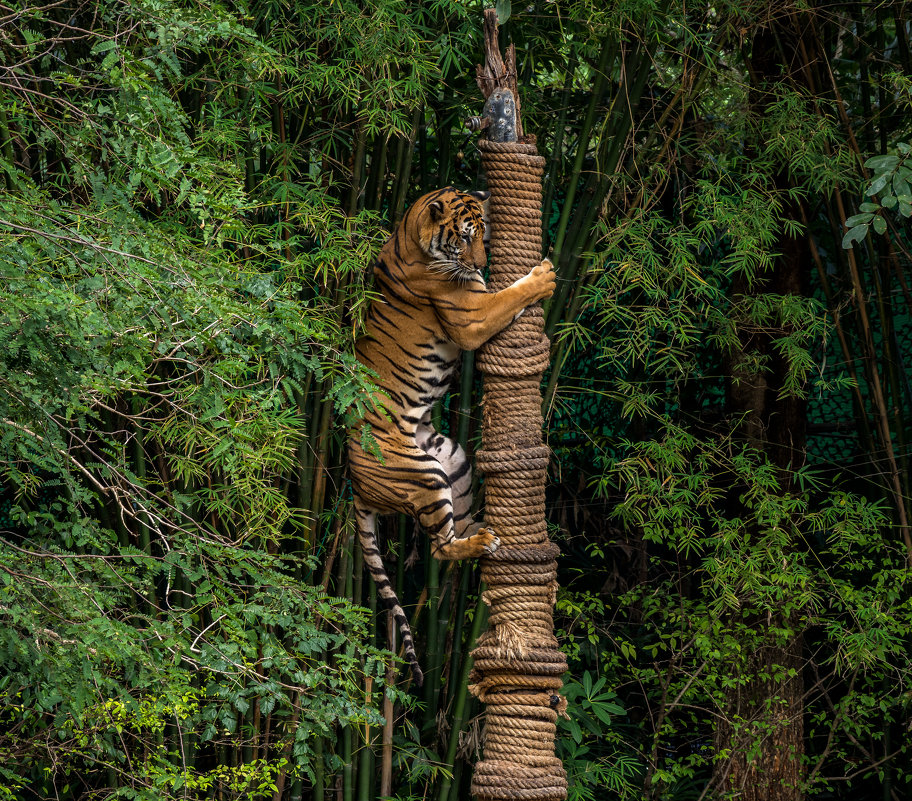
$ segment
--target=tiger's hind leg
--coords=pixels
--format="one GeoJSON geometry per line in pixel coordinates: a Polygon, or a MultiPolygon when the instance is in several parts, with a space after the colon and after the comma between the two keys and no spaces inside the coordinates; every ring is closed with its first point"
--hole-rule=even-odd
{"type": "Polygon", "coordinates": [[[458,443],[438,433],[426,423],[421,423],[416,432],[416,444],[426,453],[435,458],[447,476],[450,489],[452,509],[453,538],[440,545],[439,538],[435,538],[435,556],[440,559],[459,559],[494,552],[499,545],[499,540],[490,529],[474,521],[471,512],[471,500],[472,469],[466,453],[458,443]],[[480,542],[482,551],[477,550],[480,542]]]}
{"type": "Polygon", "coordinates": [[[446,438],[430,440],[434,432],[429,428],[421,433],[420,441],[437,454],[450,466],[449,471],[431,451],[418,447],[418,438],[391,437],[382,442],[383,463],[364,453],[357,443],[349,444],[349,471],[355,495],[359,497],[363,506],[374,511],[406,513],[417,520],[431,538],[433,555],[439,559],[453,560],[480,556],[494,551],[500,543],[493,532],[472,521],[469,508],[470,471],[464,455],[456,460],[454,445],[446,438]],[[454,508],[451,472],[457,489],[458,512],[454,508]]]}
{"type": "Polygon", "coordinates": [[[364,562],[376,584],[379,596],[392,615],[400,631],[405,656],[409,663],[416,684],[420,686],[423,682],[423,674],[419,666],[412,635],[408,620],[400,604],[384,567],[380,553],[376,533],[376,511],[370,508],[355,493],[354,500],[354,507],[359,538],[362,548],[364,562]]]}

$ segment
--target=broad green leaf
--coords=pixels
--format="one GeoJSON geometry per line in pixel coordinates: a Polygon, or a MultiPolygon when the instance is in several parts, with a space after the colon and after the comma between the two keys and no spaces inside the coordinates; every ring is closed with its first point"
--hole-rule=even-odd
{"type": "Polygon", "coordinates": [[[866,236],[868,228],[867,224],[860,224],[850,229],[843,238],[842,243],[842,247],[846,249],[850,248],[854,242],[860,241],[866,236]]]}
{"type": "Polygon", "coordinates": [[[850,217],[845,222],[845,227],[850,228],[863,224],[869,223],[874,216],[872,213],[861,213],[850,217]]]}
{"type": "Polygon", "coordinates": [[[890,177],[889,175],[878,175],[872,182],[865,192],[866,195],[870,196],[874,196],[885,188],[890,177]]]}
{"type": "Polygon", "coordinates": [[[882,155],[869,158],[865,162],[865,166],[879,173],[883,172],[890,171],[898,164],[899,160],[897,156],[889,155],[882,155]]]}

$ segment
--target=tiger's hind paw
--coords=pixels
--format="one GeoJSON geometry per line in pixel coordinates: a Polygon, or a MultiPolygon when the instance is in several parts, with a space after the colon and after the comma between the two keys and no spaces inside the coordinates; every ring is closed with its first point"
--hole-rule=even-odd
{"type": "Polygon", "coordinates": [[[490,528],[478,526],[470,536],[454,539],[436,548],[433,553],[437,559],[452,560],[474,558],[491,554],[499,547],[500,541],[490,528]]]}

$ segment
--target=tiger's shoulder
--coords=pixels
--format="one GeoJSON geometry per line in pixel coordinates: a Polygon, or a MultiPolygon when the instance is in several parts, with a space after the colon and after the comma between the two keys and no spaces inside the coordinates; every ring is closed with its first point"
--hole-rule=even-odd
{"type": "Polygon", "coordinates": [[[413,203],[374,263],[375,295],[367,312],[364,335],[356,343],[356,353],[360,361],[375,373],[377,386],[388,396],[384,406],[391,412],[419,418],[445,393],[456,365],[460,348],[453,339],[452,320],[461,321],[471,295],[487,295],[482,275],[487,259],[484,245],[486,192],[461,192],[451,186],[425,194],[413,203]]]}

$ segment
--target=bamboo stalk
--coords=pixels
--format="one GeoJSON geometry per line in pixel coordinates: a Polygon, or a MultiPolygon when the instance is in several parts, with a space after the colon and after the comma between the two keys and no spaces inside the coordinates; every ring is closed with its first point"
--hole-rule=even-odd
{"type": "Polygon", "coordinates": [[[454,585],[456,571],[461,569],[465,573],[466,566],[453,563],[445,568],[436,610],[437,621],[436,626],[437,633],[436,640],[433,644],[433,650],[438,655],[433,662],[433,667],[436,671],[437,679],[433,684],[432,706],[436,714],[441,711],[440,699],[446,670],[450,662],[450,656],[446,651],[446,645],[449,627],[450,610],[453,605],[454,585]]]}
{"type": "Polygon", "coordinates": [[[424,194],[432,189],[428,184],[429,173],[428,168],[428,152],[427,127],[424,115],[422,115],[418,129],[417,145],[419,170],[418,189],[419,193],[424,194]]]}
{"type": "Polygon", "coordinates": [[[869,450],[873,450],[873,439],[861,392],[860,385],[854,363],[854,356],[851,352],[845,332],[837,309],[834,302],[834,297],[821,256],[811,233],[806,212],[804,206],[800,204],[800,211],[808,242],[809,249],[828,305],[832,309],[834,317],[834,326],[852,386],[853,404],[856,410],[856,419],[860,427],[860,432],[869,450]]]}
{"type": "Polygon", "coordinates": [[[347,206],[347,213],[349,217],[353,217],[357,214],[359,202],[362,194],[362,178],[364,166],[366,143],[366,137],[363,122],[359,120],[355,124],[354,147],[351,184],[347,206]]]}
{"type": "Polygon", "coordinates": [[[472,571],[464,566],[461,572],[460,586],[456,600],[456,609],[452,617],[453,622],[451,652],[449,662],[449,679],[447,687],[447,708],[450,709],[457,690],[457,676],[461,675],[462,655],[462,640],[470,575],[472,571]]]}
{"type": "MultiPolygon", "coordinates": [[[[895,455],[885,399],[876,360],[876,352],[863,288],[853,248],[846,251],[858,314],[860,318],[864,340],[864,344],[871,375],[871,388],[877,412],[877,422],[888,463],[889,473],[898,519],[900,531],[906,549],[908,565],[912,568],[912,538],[895,455]]],[[[835,198],[840,218],[844,225],[846,217],[840,193],[836,191],[835,198]]]]}
{"type": "Polygon", "coordinates": [[[452,151],[452,138],[454,91],[452,87],[453,83],[455,67],[451,67],[447,74],[442,77],[442,89],[437,103],[432,101],[431,108],[436,122],[437,156],[437,186],[442,187],[450,184],[450,175],[453,160],[452,151]]]}
{"type": "Polygon", "coordinates": [[[906,32],[906,22],[903,18],[903,14],[904,4],[898,3],[893,6],[894,28],[896,36],[897,47],[900,57],[900,61],[906,74],[912,73],[912,58],[910,58],[910,49],[906,32]]]}
{"type": "MultiPolygon", "coordinates": [[[[545,330],[548,337],[552,337],[560,320],[572,322],[579,318],[585,289],[596,277],[585,272],[590,260],[588,255],[596,245],[598,232],[594,225],[595,219],[609,185],[606,176],[599,176],[598,192],[588,206],[588,212],[581,217],[577,233],[588,233],[588,238],[581,248],[573,248],[573,269],[556,292],[557,302],[552,305],[545,330]]],[[[683,85],[661,116],[643,151],[649,152],[649,143],[666,121],[677,101],[681,101],[681,108],[656,160],[660,163],[668,154],[673,137],[680,131],[688,105],[686,96],[698,96],[707,71],[703,70],[689,80],[690,92],[686,94],[683,85]]],[[[569,354],[567,339],[561,338],[553,349],[551,369],[543,396],[542,414],[547,418],[557,389],[564,364],[569,354]]],[[[650,67],[646,63],[637,76],[630,101],[631,108],[639,102],[650,67]]],[[[629,221],[646,196],[642,186],[635,199],[625,213],[625,219],[629,221]]],[[[615,171],[621,151],[616,148],[604,157],[612,161],[610,169],[615,171]]]]}
{"type": "MultiPolygon", "coordinates": [[[[886,154],[888,145],[887,124],[889,116],[886,111],[888,107],[888,101],[883,72],[883,61],[877,57],[874,61],[874,67],[877,78],[878,106],[876,117],[876,123],[879,141],[880,155],[886,154]]],[[[877,53],[885,53],[885,36],[883,28],[883,9],[877,8],[875,12],[875,32],[877,53]]],[[[866,60],[862,60],[863,65],[866,60]]]]}
{"type": "MultiPolygon", "coordinates": [[[[363,739],[359,757],[358,776],[358,799],[372,799],[376,786],[374,765],[375,761],[374,742],[375,738],[372,734],[370,725],[365,722],[363,739]]],[[[369,619],[372,631],[378,622],[377,609],[377,593],[371,590],[368,594],[368,608],[370,612],[369,619]]],[[[374,682],[373,676],[365,676],[365,702],[368,706],[371,702],[374,682]]],[[[363,574],[363,557],[362,553],[362,576],[363,574]]],[[[383,616],[389,618],[388,613],[383,616]]],[[[385,692],[381,691],[384,698],[385,692]]]]}
{"type": "Polygon", "coordinates": [[[320,520],[324,506],[326,489],[330,430],[332,402],[324,397],[320,400],[319,411],[320,415],[316,437],[316,444],[312,451],[313,467],[313,484],[310,502],[310,521],[305,530],[304,537],[306,550],[311,551],[315,544],[315,533],[319,530],[320,520]]]}
{"type": "Polygon", "coordinates": [[[396,592],[397,597],[402,599],[404,592],[405,558],[407,528],[409,520],[403,513],[397,516],[397,555],[395,580],[396,592]]]}
{"type": "Polygon", "coordinates": [[[386,163],[389,141],[389,136],[379,136],[376,141],[370,163],[370,168],[365,189],[365,208],[379,210],[385,178],[386,168],[386,163]]]}
{"type": "Polygon", "coordinates": [[[423,729],[428,731],[433,727],[436,716],[436,693],[439,688],[441,658],[436,649],[438,641],[438,617],[437,613],[440,596],[440,562],[433,556],[429,537],[425,539],[425,563],[427,567],[427,610],[425,664],[423,695],[424,706],[423,729]]]}
{"type": "MultiPolygon", "coordinates": [[[[456,758],[459,736],[468,718],[468,709],[471,699],[468,687],[470,674],[473,664],[471,652],[487,620],[488,608],[480,599],[485,587],[483,583],[479,589],[479,596],[476,602],[471,630],[463,652],[466,655],[457,680],[452,722],[444,763],[452,771],[456,758]]],[[[452,779],[444,778],[441,782],[437,801],[449,801],[453,784],[452,779]]]]}
{"type": "Polygon", "coordinates": [[[606,73],[609,57],[616,55],[616,49],[607,43],[602,47],[595,71],[596,77],[586,114],[578,137],[576,154],[572,165],[561,215],[555,235],[553,249],[559,260],[562,253],[566,232],[574,207],[574,202],[581,177],[583,162],[586,155],[598,107],[601,102],[607,78],[606,73]]]}
{"type": "Polygon", "coordinates": [[[402,217],[411,173],[414,149],[419,126],[423,112],[422,107],[418,107],[413,111],[411,126],[411,130],[401,161],[401,170],[396,177],[396,188],[392,210],[392,225],[397,226],[402,217]]]}
{"type": "MultiPolygon", "coordinates": [[[[651,68],[649,59],[641,56],[639,47],[635,47],[628,68],[635,75],[631,88],[627,89],[625,80],[612,102],[606,121],[606,129],[611,122],[611,136],[603,135],[599,153],[597,169],[587,180],[585,192],[590,198],[583,211],[574,215],[572,226],[569,233],[571,246],[564,248],[564,236],[567,232],[560,231],[555,243],[555,251],[558,255],[558,272],[565,280],[570,266],[577,259],[573,276],[577,278],[581,266],[578,260],[585,251],[584,242],[593,241],[592,227],[601,209],[602,202],[609,189],[611,176],[617,168],[623,145],[633,125],[633,111],[638,104],[651,68]],[[625,102],[619,111],[618,98],[625,94],[625,102]]],[[[550,338],[553,334],[565,308],[568,295],[576,287],[576,281],[560,280],[553,297],[545,306],[546,323],[545,332],[550,338]]]]}
{"type": "MultiPolygon", "coordinates": [[[[384,722],[382,734],[380,788],[380,798],[392,797],[392,768],[393,746],[394,716],[394,706],[388,690],[395,686],[397,672],[395,660],[390,658],[387,664],[384,680],[385,688],[382,711],[384,722]]],[[[387,630],[387,649],[392,653],[396,653],[396,626],[392,614],[386,614],[387,630]]]]}
{"type": "Polygon", "coordinates": [[[352,751],[353,732],[350,724],[346,724],[343,728],[342,735],[342,801],[353,801],[354,797],[352,751]]]}
{"type": "MultiPolygon", "coordinates": [[[[888,412],[879,373],[873,336],[867,308],[867,302],[853,247],[845,252],[859,316],[859,322],[870,379],[869,383],[877,412],[876,419],[888,464],[890,484],[901,534],[906,550],[907,562],[912,568],[912,538],[901,480],[893,446],[888,412]]],[[[830,63],[812,17],[810,22],[816,48],[821,55],[835,100],[838,113],[848,138],[849,146],[855,154],[860,175],[865,179],[868,173],[863,164],[863,158],[860,150],[830,63]]],[[[841,191],[834,192],[838,220],[842,229],[847,218],[841,191]]]]}
{"type": "MultiPolygon", "coordinates": [[[[325,738],[322,736],[315,737],[314,748],[314,764],[313,797],[314,801],[324,801],[325,790],[324,759],[325,738]]],[[[294,801],[295,790],[293,787],[292,794],[292,801],[294,801]]],[[[300,797],[300,790],[298,790],[298,797],[300,797]]]]}
{"type": "MultiPolygon", "coordinates": [[[[560,108],[554,138],[551,144],[551,154],[548,166],[543,181],[543,201],[542,206],[543,220],[542,253],[548,253],[549,229],[554,192],[557,182],[557,175],[562,159],[563,141],[566,129],[566,121],[575,74],[579,63],[578,49],[573,48],[564,77],[564,85],[561,95],[560,108]]],[[[589,108],[595,108],[591,99],[589,108]]]]}
{"type": "MultiPolygon", "coordinates": [[[[353,801],[354,795],[353,744],[353,732],[351,724],[343,724],[342,729],[342,801],[353,801]]],[[[340,577],[344,585],[345,597],[354,598],[354,571],[351,566],[356,559],[354,550],[355,546],[354,541],[356,539],[352,533],[348,539],[346,550],[346,558],[340,562],[340,577]]]]}
{"type": "MultiPolygon", "coordinates": [[[[542,408],[543,416],[547,419],[555,396],[565,362],[569,354],[568,338],[561,337],[553,349],[550,372],[543,394],[542,408]]],[[[586,261],[581,258],[573,278],[573,284],[574,288],[569,307],[562,311],[565,321],[575,321],[579,314],[585,289],[592,277],[585,273],[580,281],[579,275],[586,261]]],[[[597,232],[593,229],[586,250],[591,249],[594,245],[597,232]]]]}
{"type": "MultiPolygon", "coordinates": [[[[373,794],[372,788],[374,776],[373,767],[374,758],[370,725],[365,723],[363,736],[358,759],[358,771],[357,775],[358,785],[357,795],[359,800],[371,801],[373,794]]],[[[370,706],[371,702],[373,683],[373,677],[367,676],[365,680],[365,703],[370,706]]],[[[376,595],[372,593],[374,612],[376,605],[376,595]]]]}
{"type": "Polygon", "coordinates": [[[458,405],[458,422],[456,434],[456,442],[468,453],[468,436],[473,406],[472,401],[474,385],[474,351],[464,351],[462,358],[462,366],[460,376],[460,383],[458,405]]]}

